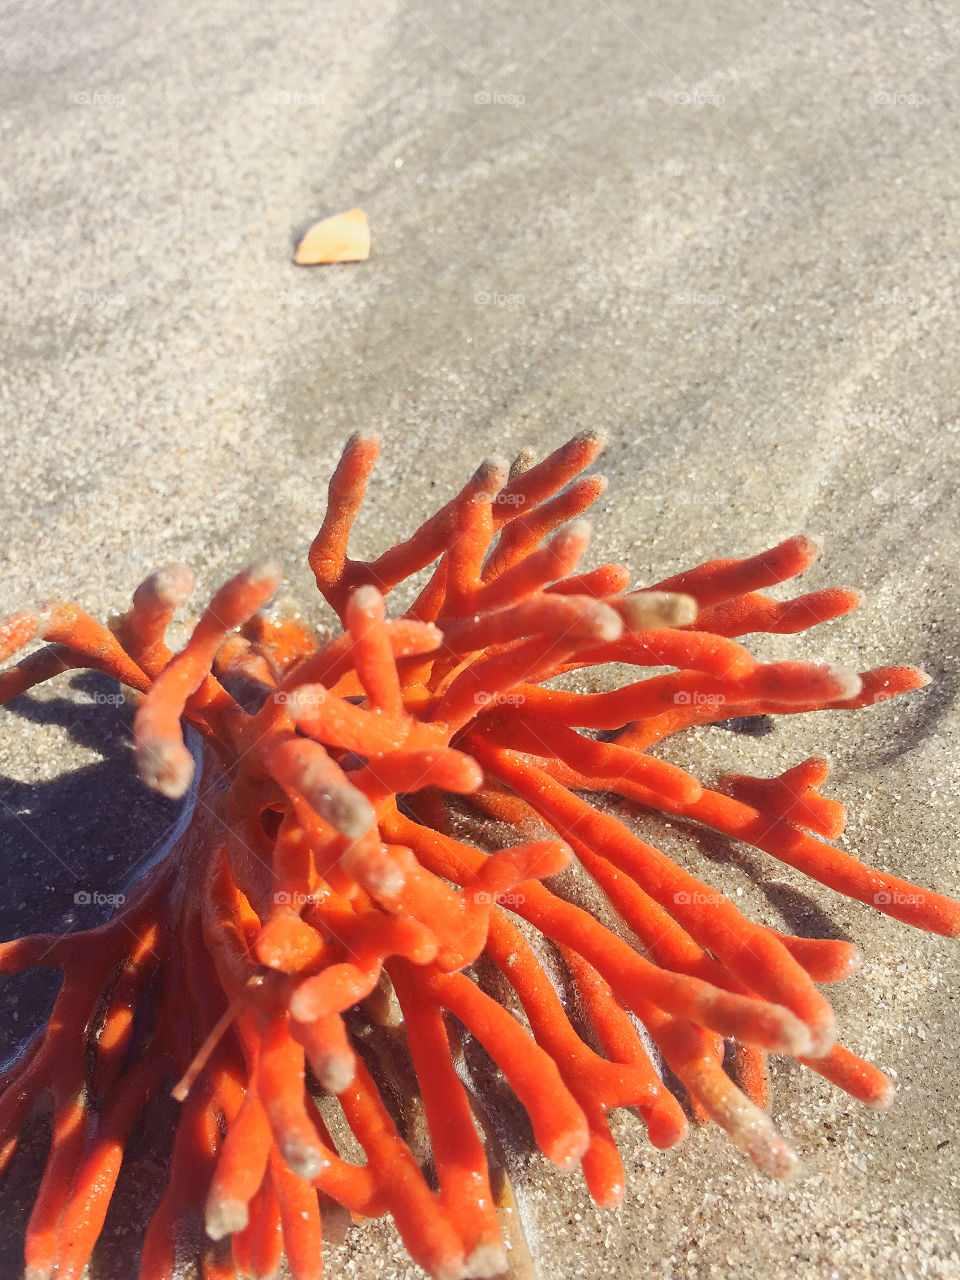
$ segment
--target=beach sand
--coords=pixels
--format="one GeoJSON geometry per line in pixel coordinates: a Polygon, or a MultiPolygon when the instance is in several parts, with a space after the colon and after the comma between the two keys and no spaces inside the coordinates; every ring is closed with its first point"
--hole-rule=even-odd
{"type": "MultiPolygon", "coordinates": [[[[795,716],[761,739],[703,729],[669,753],[707,780],[728,769],[769,774],[818,752],[835,762],[828,790],[851,808],[845,845],[870,863],[957,895],[958,763],[958,253],[957,9],[945,3],[662,5],[556,0],[525,5],[284,3],[258,7],[213,0],[200,12],[162,0],[145,7],[100,3],[5,6],[0,29],[4,275],[0,422],[0,613],[62,595],[104,618],[158,564],[184,559],[199,571],[198,601],[254,554],[283,557],[287,595],[323,621],[304,556],[323,512],[326,479],[348,432],[380,428],[386,443],[353,549],[370,555],[406,533],[457,489],[483,455],[549,450],[584,426],[607,429],[610,489],[597,518],[593,559],[627,562],[641,585],[716,555],[754,553],[801,529],[817,535],[826,550],[803,589],[838,583],[864,589],[862,611],[805,635],[750,641],[758,654],[842,661],[863,669],[894,661],[924,666],[931,688],[855,715],[795,716]],[[358,205],[369,213],[374,248],[367,263],[304,270],[291,265],[294,241],[313,220],[358,205]]],[[[542,1278],[960,1277],[957,945],[911,931],[760,857],[723,853],[654,822],[662,847],[740,899],[757,918],[847,937],[863,950],[863,967],[834,997],[845,1043],[894,1074],[899,1092],[890,1112],[875,1115],[789,1063],[775,1066],[772,1112],[803,1160],[792,1185],[767,1182],[714,1130],[697,1130],[674,1152],[653,1152],[634,1114],[615,1117],[629,1182],[620,1211],[595,1210],[578,1175],[560,1176],[537,1154],[525,1159],[532,1248],[542,1278]]],[[[67,677],[0,720],[0,846],[7,889],[0,902],[0,935],[93,924],[98,907],[74,904],[76,892],[112,894],[171,819],[168,804],[139,790],[125,746],[129,715],[104,680],[67,677]]],[[[163,1166],[141,1141],[124,1210],[110,1214],[98,1277],[124,1280],[163,1166]]],[[[327,1251],[328,1275],[391,1280],[417,1276],[389,1223],[368,1223],[327,1251]]],[[[1,1188],[0,1280],[19,1276],[23,1222],[38,1176],[26,1157],[1,1188]]],[[[7,1049],[37,1022],[49,997],[43,979],[28,974],[0,992],[7,1049]]]]}

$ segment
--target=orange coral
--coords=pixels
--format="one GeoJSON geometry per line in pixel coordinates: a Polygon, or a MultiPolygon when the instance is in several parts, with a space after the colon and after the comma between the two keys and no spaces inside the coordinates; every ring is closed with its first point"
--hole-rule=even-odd
{"type": "Polygon", "coordinates": [[[52,1019],[0,1081],[0,1163],[7,1165],[37,1099],[53,1099],[52,1144],[25,1241],[29,1280],[79,1277],[101,1230],[127,1138],[148,1098],[169,1087],[182,1102],[166,1192],[146,1231],[140,1280],[173,1276],[186,1218],[202,1207],[207,1228],[199,1259],[206,1277],[275,1275],[284,1252],[294,1280],[320,1276],[321,1208],[335,1203],[360,1216],[391,1213],[413,1258],[441,1280],[497,1274],[506,1265],[484,1148],[457,1061],[464,1030],[484,1046],[527,1111],[540,1149],[562,1169],[580,1165],[594,1199],[613,1206],[624,1196],[624,1171],[606,1119],[612,1107],[636,1106],[656,1147],[674,1146],[688,1131],[684,1112],[646,1049],[641,1024],[700,1116],[712,1118],[764,1171],[783,1177],[796,1159],[765,1113],[767,1053],[788,1053],[870,1106],[885,1106],[892,1090],[882,1073],[835,1043],[834,1012],[816,984],[838,981],[856,968],[857,952],[844,942],[793,937],[758,924],[587,798],[603,791],[736,837],[843,893],[918,927],[952,936],[960,932],[960,904],[867,867],[826,842],[842,832],[844,808],[820,792],[828,765],[813,758],[774,779],[729,778],[715,791],[648,749],[689,726],[739,716],[862,707],[927,683],[922,673],[899,666],[866,673],[802,662],[759,663],[733,637],[752,631],[795,632],[855,608],[857,594],[832,588],[778,603],[761,591],[806,569],[817,549],[800,536],[751,559],[714,561],[638,592],[617,564],[578,573],[590,529],[580,517],[604,485],[581,474],[600,453],[600,437],[586,432],[528,470],[488,463],[417,533],[368,564],[349,559],[346,545],[380,446],[375,437],[352,438],[331,481],[328,511],[309,556],[320,590],[342,618],[343,632],[319,646],[298,626],[271,623],[260,612],[282,580],[274,561],[251,566],[216,593],[180,654],[166,648],[165,629],[194,586],[186,566],[169,566],[146,580],[111,633],[71,604],[16,615],[0,628],[0,660],[37,638],[51,642],[0,674],[2,701],[68,667],[95,667],[141,693],[134,733],[141,778],[169,796],[184,796],[195,772],[184,723],[205,739],[204,798],[184,836],[107,925],[80,935],[29,937],[0,946],[0,973],[42,965],[64,972],[52,1019]],[[416,1076],[430,1140],[435,1190],[360,1053],[364,1022],[390,1022],[416,1076]],[[639,941],[633,945],[543,883],[575,858],[639,941]],[[488,854],[452,836],[444,795],[462,795],[524,840],[488,854]],[[555,675],[611,663],[674,669],[603,693],[571,693],[547,683],[555,675]],[[531,927],[557,946],[578,994],[583,1022],[575,1026],[529,939],[531,927]],[[315,1105],[321,1090],[334,1095],[367,1162],[345,1160],[315,1105]],[[526,1019],[506,1010],[465,970],[483,954],[513,988],[526,1019]],[[386,618],[384,595],[433,563],[433,573],[404,617],[386,618]],[[146,1030],[133,1017],[152,987],[160,994],[146,1030]],[[723,1068],[724,1040],[733,1041],[736,1080],[723,1068]]]}

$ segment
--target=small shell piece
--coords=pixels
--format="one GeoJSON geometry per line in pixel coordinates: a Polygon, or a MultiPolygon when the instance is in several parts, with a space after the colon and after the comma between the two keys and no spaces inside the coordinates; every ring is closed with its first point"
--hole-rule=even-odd
{"type": "Polygon", "coordinates": [[[367,260],[370,252],[370,232],[366,213],[361,209],[355,208],[348,211],[322,220],[314,224],[305,234],[297,247],[294,260],[297,265],[310,265],[367,260]]]}

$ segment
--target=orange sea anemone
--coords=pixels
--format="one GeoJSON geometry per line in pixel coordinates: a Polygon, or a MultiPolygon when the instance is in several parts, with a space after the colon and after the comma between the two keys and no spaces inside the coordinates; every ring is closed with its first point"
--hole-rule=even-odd
{"type": "Polygon", "coordinates": [[[671,1147],[687,1133],[686,1110],[715,1121],[762,1170],[781,1177],[795,1158],[765,1112],[767,1053],[789,1054],[869,1106],[885,1106],[892,1091],[884,1074],[835,1042],[833,1009],[817,986],[851,974],[858,956],[847,942],[790,936],[754,922],[592,800],[600,792],[722,832],[904,922],[953,937],[960,931],[960,904],[867,867],[829,843],[843,831],[844,807],[820,793],[828,765],[815,757],[772,779],[728,777],[712,790],[650,749],[693,725],[739,717],[861,708],[926,684],[923,673],[899,666],[862,673],[800,661],[761,663],[732,638],[753,632],[795,633],[855,608],[856,592],[829,588],[780,603],[761,592],[804,571],[818,551],[802,536],[749,559],[716,560],[644,589],[628,591],[629,572],[614,563],[579,572],[591,531],[581,516],[603,489],[602,479],[583,476],[603,442],[586,432],[535,466],[484,464],[455,498],[406,540],[368,564],[347,558],[347,541],[380,446],[372,435],[351,438],[330,484],[328,510],[309,557],[320,590],[342,619],[343,632],[326,641],[260,613],[282,581],[276,562],[254,564],[216,592],[181,653],[166,647],[166,628],[194,585],[185,565],[166,566],[137,589],[131,609],[108,630],[70,603],[18,614],[0,627],[0,659],[39,639],[49,642],[0,675],[0,702],[70,667],[100,670],[141,694],[134,726],[138,770],[147,784],[177,798],[198,780],[184,725],[204,739],[198,802],[187,831],[105,925],[81,934],[29,936],[0,946],[0,974],[43,966],[63,971],[52,1017],[0,1080],[0,1165],[8,1165],[23,1127],[42,1098],[52,1100],[52,1142],[25,1239],[28,1280],[78,1278],[101,1231],[129,1134],[150,1098],[170,1089],[181,1102],[166,1190],[145,1232],[140,1280],[169,1280],[190,1248],[205,1278],[275,1276],[284,1253],[294,1280],[321,1276],[321,1219],[336,1205],[359,1217],[391,1214],[412,1257],[438,1280],[495,1275],[507,1265],[477,1112],[460,1055],[467,1037],[483,1045],[528,1113],[538,1147],[562,1169],[579,1165],[596,1202],[615,1206],[624,1194],[624,1171],[606,1120],[611,1107],[637,1107],[655,1147],[671,1147]],[[430,1151],[415,1153],[367,1039],[380,1027],[415,1075],[430,1151]],[[574,860],[626,926],[616,933],[546,882],[574,860]],[[485,851],[452,835],[450,795],[515,831],[507,847],[485,851]],[[668,670],[602,693],[551,686],[560,674],[611,663],[668,670]],[[402,581],[434,564],[433,573],[405,615],[388,619],[383,599],[402,581]],[[576,1014],[561,999],[536,936],[553,945],[578,996],[576,1014]],[[516,993],[510,1009],[489,995],[470,966],[483,956],[516,993]],[[354,1164],[337,1129],[366,1155],[354,1164]]]}

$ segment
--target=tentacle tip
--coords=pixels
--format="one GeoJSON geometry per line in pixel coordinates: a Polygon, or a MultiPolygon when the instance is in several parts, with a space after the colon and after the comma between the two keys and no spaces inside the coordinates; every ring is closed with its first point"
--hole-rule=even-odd
{"type": "Polygon", "coordinates": [[[604,428],[590,428],[577,433],[570,443],[594,448],[599,452],[608,446],[610,438],[610,432],[604,428]]]}
{"type": "Polygon", "coordinates": [[[468,1274],[465,1261],[462,1256],[447,1258],[434,1262],[428,1269],[432,1280],[467,1280],[468,1274]]]}
{"type": "Polygon", "coordinates": [[[659,1122],[651,1119],[648,1125],[648,1137],[651,1144],[656,1150],[668,1150],[674,1148],[686,1139],[689,1134],[689,1124],[685,1117],[680,1116],[672,1117],[659,1122]]]}
{"type": "Polygon", "coordinates": [[[850,976],[861,968],[863,958],[860,950],[850,943],[843,968],[843,976],[850,976]]]}
{"type": "Polygon", "coordinates": [[[283,567],[279,559],[275,557],[264,557],[249,565],[246,572],[247,581],[252,585],[275,583],[278,588],[283,579],[283,567]]]}
{"type": "Polygon", "coordinates": [[[694,597],[683,593],[648,591],[642,591],[616,598],[614,605],[624,622],[626,629],[631,632],[655,629],[680,627],[692,624],[697,619],[698,605],[694,597]]]}
{"type": "Polygon", "coordinates": [[[894,1102],[896,1095],[896,1086],[891,1079],[884,1077],[883,1082],[877,1089],[872,1097],[867,1100],[867,1104],[872,1110],[883,1111],[888,1110],[894,1102]]]}
{"type": "Polygon", "coordinates": [[[464,1275],[472,1280],[490,1280],[507,1272],[509,1263],[505,1247],[499,1242],[488,1242],[476,1246],[466,1259],[464,1275]]]}
{"type": "Polygon", "coordinates": [[[350,594],[348,604],[351,613],[367,615],[379,618],[383,617],[385,613],[384,597],[376,586],[368,583],[356,587],[350,594]]]}
{"type": "Polygon", "coordinates": [[[437,960],[441,950],[439,939],[431,932],[425,932],[423,938],[410,949],[407,957],[414,965],[427,965],[437,960]]]}
{"type": "Polygon", "coordinates": [[[510,465],[509,474],[509,481],[511,482],[517,479],[533,465],[536,456],[531,446],[522,446],[516,454],[510,465]]]}
{"type": "Polygon", "coordinates": [[[479,764],[470,757],[464,756],[459,781],[462,788],[462,794],[470,794],[482,788],[484,781],[484,774],[479,764]]]}
{"type": "Polygon", "coordinates": [[[378,431],[373,429],[358,429],[349,436],[343,451],[344,455],[358,448],[363,447],[381,449],[383,440],[382,434],[378,431]]]}
{"type": "Polygon", "coordinates": [[[580,517],[571,521],[559,530],[552,540],[554,544],[559,544],[572,542],[583,543],[589,543],[592,536],[593,526],[592,522],[586,517],[580,517]]]}
{"type": "Polygon", "coordinates": [[[810,1048],[800,1054],[794,1056],[825,1057],[830,1051],[836,1042],[836,1026],[832,1021],[813,1026],[805,1024],[810,1036],[810,1048]]]}
{"type": "Polygon", "coordinates": [[[137,745],[136,755],[138,772],[141,779],[148,787],[172,799],[180,799],[186,794],[193,779],[195,768],[193,757],[184,744],[163,739],[143,741],[137,745]]]}
{"type": "Polygon", "coordinates": [[[832,765],[831,759],[826,754],[819,754],[806,759],[803,764],[809,775],[811,781],[808,785],[820,786],[829,775],[832,765]]]}
{"type": "Polygon", "coordinates": [[[695,622],[699,611],[699,606],[695,597],[684,593],[667,593],[673,596],[665,610],[670,620],[664,622],[664,626],[679,627],[691,625],[695,622]]]}
{"type": "Polygon", "coordinates": [[[621,1176],[605,1182],[601,1185],[594,1185],[590,1190],[591,1198],[599,1208],[614,1210],[620,1208],[625,1198],[626,1188],[621,1176]]]}
{"type": "Polygon", "coordinates": [[[771,1160],[764,1170],[781,1182],[790,1182],[796,1179],[801,1169],[799,1156],[789,1147],[782,1143],[772,1154],[771,1160]]]}
{"type": "Polygon", "coordinates": [[[548,1159],[558,1168],[563,1171],[570,1171],[577,1167],[590,1144],[590,1136],[585,1121],[582,1127],[572,1127],[555,1136],[548,1146],[542,1148],[548,1159]]]}
{"type": "Polygon", "coordinates": [[[624,630],[624,621],[619,606],[615,608],[600,601],[596,601],[583,614],[582,621],[577,627],[577,631],[582,633],[583,641],[588,644],[599,643],[611,643],[620,638],[624,630]]]}
{"type": "Polygon", "coordinates": [[[704,792],[703,785],[695,777],[690,776],[681,780],[678,788],[678,798],[683,805],[694,805],[702,799],[704,792]]]}
{"type": "Polygon", "coordinates": [[[425,647],[421,650],[417,650],[425,656],[430,653],[435,649],[442,648],[444,641],[444,634],[440,627],[433,623],[421,623],[421,634],[424,640],[424,646],[429,638],[432,643],[432,648],[429,649],[425,647]]]}
{"type": "Polygon", "coordinates": [[[156,601],[167,608],[174,609],[181,607],[188,600],[196,586],[196,574],[189,565],[179,562],[171,562],[158,569],[143,585],[148,588],[156,601]]]}
{"type": "Polygon", "coordinates": [[[320,1151],[304,1142],[300,1137],[286,1137],[280,1145],[281,1154],[288,1167],[300,1177],[311,1182],[321,1174],[326,1163],[320,1151]]]}
{"type": "Polygon", "coordinates": [[[323,703],[330,696],[324,685],[308,683],[288,690],[282,690],[274,695],[274,702],[283,705],[286,713],[295,724],[299,724],[301,719],[309,719],[316,711],[317,707],[323,703]]]}
{"type": "Polygon", "coordinates": [[[249,1217],[247,1204],[239,1200],[225,1197],[211,1200],[207,1206],[205,1218],[206,1233],[212,1240],[217,1241],[242,1230],[248,1225],[249,1217]]]}
{"type": "Polygon", "coordinates": [[[364,878],[364,887],[371,893],[380,900],[389,902],[395,905],[399,905],[399,899],[406,885],[406,877],[401,869],[394,867],[385,867],[374,869],[369,869],[364,878]]]}
{"type": "Polygon", "coordinates": [[[321,785],[312,795],[308,784],[304,785],[304,794],[316,811],[338,831],[349,839],[358,839],[371,828],[375,820],[374,810],[365,796],[351,786],[330,787],[321,785]]]}
{"type": "Polygon", "coordinates": [[[356,1063],[353,1056],[332,1056],[322,1061],[312,1060],[311,1065],[319,1083],[328,1092],[334,1094],[342,1093],[353,1083],[356,1072],[356,1063]]]}
{"type": "MultiPolygon", "coordinates": [[[[571,845],[565,841],[561,840],[557,842],[555,854],[556,859],[555,865],[561,870],[571,864],[574,859],[574,851],[571,845]]],[[[556,872],[551,872],[551,874],[556,874],[556,872]]]]}
{"type": "Polygon", "coordinates": [[[809,1026],[792,1015],[788,1015],[783,1030],[783,1041],[782,1052],[794,1057],[811,1056],[818,1041],[816,1036],[809,1026]]]}
{"type": "Polygon", "coordinates": [[[290,998],[288,1007],[290,1015],[296,1022],[307,1024],[316,1022],[321,1012],[308,986],[307,990],[296,989],[290,998]]]}
{"type": "Polygon", "coordinates": [[[826,540],[819,534],[815,535],[806,531],[796,535],[792,540],[803,553],[809,566],[822,556],[826,540]]]}
{"type": "Polygon", "coordinates": [[[510,471],[510,465],[506,458],[499,455],[493,455],[483,459],[475,471],[471,480],[476,484],[481,485],[494,486],[498,489],[505,483],[510,471]]]}

